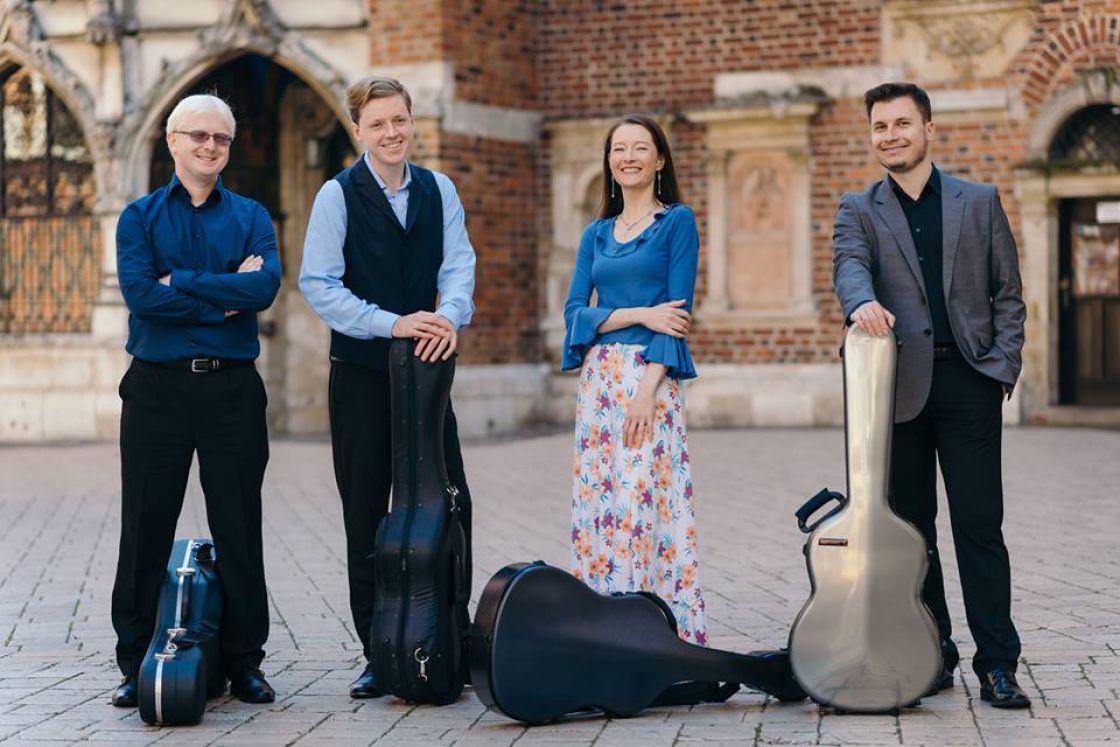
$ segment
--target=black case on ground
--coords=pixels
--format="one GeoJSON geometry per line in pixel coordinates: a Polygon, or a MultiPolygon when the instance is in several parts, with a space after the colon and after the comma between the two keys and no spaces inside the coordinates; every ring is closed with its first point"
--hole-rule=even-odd
{"type": "Polygon", "coordinates": [[[174,542],[159,600],[153,639],[141,663],[138,680],[138,702],[141,718],[148,724],[181,725],[198,723],[202,716],[207,698],[221,695],[225,688],[225,679],[221,664],[218,631],[223,609],[222,592],[215,566],[217,559],[210,539],[180,539],[174,542]]]}
{"type": "Polygon", "coordinates": [[[393,461],[393,493],[391,510],[377,529],[374,549],[376,586],[371,632],[376,682],[381,690],[414,703],[445,704],[455,701],[462,692],[466,671],[464,656],[469,620],[465,536],[459,517],[458,492],[448,481],[444,457],[444,423],[454,371],[454,359],[426,364],[414,355],[415,343],[396,339],[390,349],[393,461]]]}
{"type": "Polygon", "coordinates": [[[627,717],[654,705],[680,705],[724,701],[743,685],[788,701],[802,700],[806,695],[792,678],[787,651],[740,654],[693,645],[679,639],[669,605],[650,593],[632,593],[609,596],[598,594],[570,574],[539,562],[506,566],[490,579],[480,599],[472,632],[470,653],[472,681],[480,701],[510,717],[529,724],[545,723],[575,713],[594,711],[627,717]]]}

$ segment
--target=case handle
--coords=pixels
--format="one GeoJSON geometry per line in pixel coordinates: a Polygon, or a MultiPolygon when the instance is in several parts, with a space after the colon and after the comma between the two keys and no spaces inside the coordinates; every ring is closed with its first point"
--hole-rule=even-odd
{"type": "Polygon", "coordinates": [[[808,535],[823,521],[845,507],[848,502],[847,498],[841,493],[824,488],[803,504],[795,513],[800,531],[808,535]],[[832,501],[836,501],[840,505],[811,525],[807,524],[808,519],[820,509],[832,501]]]}

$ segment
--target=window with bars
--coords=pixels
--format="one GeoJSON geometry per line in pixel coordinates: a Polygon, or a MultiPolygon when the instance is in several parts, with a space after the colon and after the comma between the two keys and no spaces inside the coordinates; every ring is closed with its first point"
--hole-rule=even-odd
{"type": "Polygon", "coordinates": [[[16,67],[0,72],[0,333],[19,335],[53,332],[89,332],[92,306],[100,281],[100,237],[92,214],[94,187],[92,159],[77,120],[42,78],[31,70],[16,67]]]}
{"type": "Polygon", "coordinates": [[[1120,163],[1120,104],[1105,103],[1087,106],[1074,114],[1063,124],[1051,143],[1049,157],[1051,163],[1062,164],[1120,163]]]}

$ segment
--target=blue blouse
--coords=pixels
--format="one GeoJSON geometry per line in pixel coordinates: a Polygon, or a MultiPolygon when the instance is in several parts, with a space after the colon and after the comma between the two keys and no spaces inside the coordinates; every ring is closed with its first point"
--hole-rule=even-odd
{"type": "Polygon", "coordinates": [[[699,239],[693,211],[685,205],[674,204],[655,216],[652,224],[633,240],[619,245],[613,235],[615,219],[600,219],[591,223],[583,232],[565,309],[566,334],[562,356],[562,370],[580,369],[585,354],[592,345],[600,343],[626,343],[643,345],[642,357],[648,362],[665,364],[669,377],[681,379],[695,378],[696,372],[685,340],[635,325],[600,334],[598,328],[616,308],[651,307],[673,300],[685,299],[685,310],[692,311],[699,250],[699,239]],[[592,289],[598,292],[597,306],[589,306],[592,289]]]}

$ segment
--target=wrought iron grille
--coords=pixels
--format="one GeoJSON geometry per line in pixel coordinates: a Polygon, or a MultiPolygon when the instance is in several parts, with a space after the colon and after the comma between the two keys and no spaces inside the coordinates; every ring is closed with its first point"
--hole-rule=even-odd
{"type": "Polygon", "coordinates": [[[94,196],[92,160],[76,119],[39,76],[28,69],[16,68],[0,74],[0,333],[20,335],[47,332],[89,332],[92,306],[100,281],[100,236],[91,214],[94,196]]]}
{"type": "Polygon", "coordinates": [[[1114,163],[1120,164],[1120,104],[1097,104],[1085,107],[1074,114],[1063,124],[1050,146],[1049,157],[1051,162],[1061,164],[1114,163]]]}

